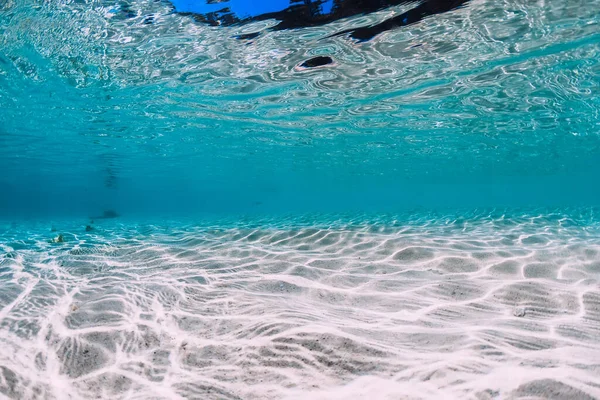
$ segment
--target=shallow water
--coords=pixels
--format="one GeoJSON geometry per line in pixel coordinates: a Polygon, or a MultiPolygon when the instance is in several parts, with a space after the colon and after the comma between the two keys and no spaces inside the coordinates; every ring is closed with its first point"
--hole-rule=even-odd
{"type": "Polygon", "coordinates": [[[5,0],[0,7],[0,185],[10,196],[0,196],[0,210],[9,215],[89,215],[110,208],[126,213],[283,213],[366,211],[401,211],[412,208],[599,205],[600,189],[594,184],[600,170],[600,96],[599,1],[471,1],[459,9],[430,17],[410,26],[391,30],[363,44],[332,33],[376,23],[409,9],[408,5],[336,21],[323,26],[293,30],[265,31],[275,21],[228,27],[211,27],[174,12],[169,1],[62,1],[5,0]],[[332,56],[335,65],[301,71],[296,66],[317,55],[332,56]],[[263,32],[253,40],[237,39],[241,33],[263,32]]]}
{"type": "Polygon", "coordinates": [[[0,0],[0,398],[21,399],[405,399],[600,399],[600,201],[600,26],[600,1],[470,0],[458,8],[387,30],[363,43],[341,34],[404,15],[416,4],[408,3],[307,28],[279,29],[274,19],[216,27],[175,11],[170,1],[122,0],[0,0]],[[331,65],[305,69],[315,57],[331,57],[331,65]]]}

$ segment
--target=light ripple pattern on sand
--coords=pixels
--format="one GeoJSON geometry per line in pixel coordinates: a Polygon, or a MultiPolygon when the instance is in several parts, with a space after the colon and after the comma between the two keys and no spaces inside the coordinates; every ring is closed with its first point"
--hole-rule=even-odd
{"type": "Polygon", "coordinates": [[[341,219],[319,225],[310,223],[310,218],[214,225],[167,222],[151,225],[106,222],[87,233],[78,226],[64,232],[65,243],[49,243],[53,233],[40,227],[0,226],[0,393],[9,398],[32,399],[126,398],[131,399],[225,399],[474,398],[479,399],[510,398],[591,399],[600,398],[600,225],[552,214],[511,217],[490,214],[481,216],[364,220],[341,219]]]}

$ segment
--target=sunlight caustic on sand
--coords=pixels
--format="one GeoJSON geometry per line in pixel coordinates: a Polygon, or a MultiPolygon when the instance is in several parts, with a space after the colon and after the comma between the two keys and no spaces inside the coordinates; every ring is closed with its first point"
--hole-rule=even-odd
{"type": "Polygon", "coordinates": [[[355,398],[556,398],[591,399],[599,397],[600,321],[600,226],[597,222],[553,214],[506,216],[414,217],[406,220],[327,220],[309,225],[295,219],[267,221],[235,227],[230,224],[194,224],[172,221],[150,226],[105,221],[89,233],[78,227],[64,230],[64,243],[48,243],[49,232],[41,226],[22,226],[2,234],[0,335],[2,375],[0,391],[13,398],[201,398],[206,399],[355,398]]]}

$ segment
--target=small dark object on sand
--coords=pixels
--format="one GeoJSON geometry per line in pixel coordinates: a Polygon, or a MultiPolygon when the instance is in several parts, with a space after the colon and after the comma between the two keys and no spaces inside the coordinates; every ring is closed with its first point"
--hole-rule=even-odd
{"type": "Polygon", "coordinates": [[[64,242],[64,238],[62,234],[59,234],[57,237],[53,238],[52,242],[57,243],[62,243],[64,242]]]}
{"type": "Polygon", "coordinates": [[[89,225],[86,225],[85,230],[87,232],[93,231],[95,229],[89,225]]]}

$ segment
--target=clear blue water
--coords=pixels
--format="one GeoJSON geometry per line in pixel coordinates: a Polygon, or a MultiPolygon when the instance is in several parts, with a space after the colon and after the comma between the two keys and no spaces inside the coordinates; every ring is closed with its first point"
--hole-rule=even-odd
{"type": "Polygon", "coordinates": [[[600,1],[470,1],[463,6],[384,33],[363,44],[335,32],[376,24],[415,6],[406,4],[309,28],[276,31],[272,20],[229,26],[210,26],[174,11],[169,1],[123,0],[0,0],[0,396],[23,399],[136,398],[268,399],[431,398],[599,398],[600,315],[600,1]],[[317,56],[331,56],[332,65],[303,69],[302,63],[317,56]]]}
{"type": "Polygon", "coordinates": [[[326,38],[335,31],[384,19],[387,12],[341,20],[322,27],[268,32],[248,42],[234,37],[242,32],[259,31],[270,22],[230,27],[209,27],[173,12],[169,2],[131,2],[127,17],[114,2],[37,2],[3,1],[0,16],[0,186],[0,212],[5,217],[16,215],[91,215],[110,207],[122,213],[239,213],[371,211],[401,211],[414,208],[598,205],[600,188],[594,184],[600,171],[599,20],[597,2],[496,3],[480,1],[402,29],[393,30],[360,45],[343,37],[326,38]],[[294,67],[315,55],[331,55],[335,66],[301,71],[294,67]],[[143,24],[146,16],[153,16],[154,24],[143,24]]]}

